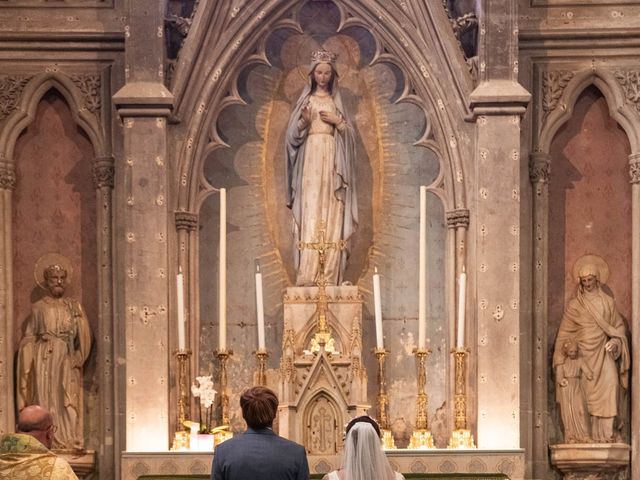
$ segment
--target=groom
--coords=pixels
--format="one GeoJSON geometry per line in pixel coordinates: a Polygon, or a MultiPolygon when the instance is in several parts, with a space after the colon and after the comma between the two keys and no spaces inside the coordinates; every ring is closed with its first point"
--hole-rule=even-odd
{"type": "Polygon", "coordinates": [[[245,391],[239,399],[243,417],[249,427],[244,434],[219,444],[215,449],[211,480],[242,480],[253,479],[286,480],[309,480],[309,469],[304,446],[278,436],[271,428],[277,412],[278,400],[274,392],[266,387],[256,386],[245,391]]]}

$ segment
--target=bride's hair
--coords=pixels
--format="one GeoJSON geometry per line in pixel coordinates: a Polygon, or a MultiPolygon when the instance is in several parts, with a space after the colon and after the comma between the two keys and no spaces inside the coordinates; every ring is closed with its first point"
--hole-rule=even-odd
{"type": "Polygon", "coordinates": [[[347,431],[344,452],[344,467],[346,480],[394,480],[394,474],[382,449],[382,444],[378,431],[370,421],[361,420],[353,423],[347,431]]]}

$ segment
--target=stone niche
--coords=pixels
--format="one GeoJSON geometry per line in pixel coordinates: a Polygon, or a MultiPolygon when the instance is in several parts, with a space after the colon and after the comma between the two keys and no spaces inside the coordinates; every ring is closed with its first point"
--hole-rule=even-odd
{"type": "Polygon", "coordinates": [[[362,362],[362,299],[357,286],[330,286],[326,287],[288,287],[284,296],[284,330],[280,371],[280,385],[279,432],[286,437],[303,444],[310,456],[335,456],[342,449],[344,425],[353,417],[364,414],[370,406],[367,401],[367,375],[362,362]]]}

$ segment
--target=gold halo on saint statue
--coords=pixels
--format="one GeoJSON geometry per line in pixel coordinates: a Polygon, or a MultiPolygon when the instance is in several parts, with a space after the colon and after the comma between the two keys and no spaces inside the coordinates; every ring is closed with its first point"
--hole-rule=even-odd
{"type": "Polygon", "coordinates": [[[601,256],[588,254],[581,257],[575,262],[572,271],[573,278],[578,284],[580,281],[580,276],[579,274],[583,267],[589,265],[594,266],[598,273],[598,279],[601,284],[606,284],[610,274],[608,265],[601,256]]]}
{"type": "Polygon", "coordinates": [[[44,272],[47,267],[54,265],[58,265],[65,269],[67,273],[66,282],[68,284],[72,277],[73,271],[70,260],[63,255],[56,253],[47,253],[40,257],[36,262],[34,270],[34,274],[35,280],[38,286],[47,291],[47,286],[44,277],[44,272]]]}

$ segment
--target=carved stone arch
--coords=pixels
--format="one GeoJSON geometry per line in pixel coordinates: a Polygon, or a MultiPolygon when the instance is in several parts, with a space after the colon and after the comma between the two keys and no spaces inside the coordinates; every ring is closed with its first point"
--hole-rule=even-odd
{"type": "MultiPolygon", "coordinates": [[[[195,211],[203,189],[201,170],[206,156],[204,152],[225,145],[214,128],[221,110],[234,103],[242,103],[235,86],[239,73],[251,63],[268,63],[263,46],[267,34],[275,28],[301,29],[292,17],[303,2],[292,0],[253,0],[240,7],[233,7],[227,2],[208,2],[199,6],[194,18],[194,27],[186,41],[173,78],[172,89],[177,99],[176,114],[178,118],[189,118],[189,123],[178,128],[186,139],[179,154],[181,177],[187,180],[180,188],[177,209],[195,211]]],[[[443,154],[439,158],[446,171],[443,179],[448,199],[445,209],[464,207],[466,203],[464,189],[462,160],[457,135],[467,111],[467,97],[472,88],[472,81],[456,42],[444,42],[441,37],[454,34],[439,27],[449,25],[444,8],[436,1],[414,6],[398,6],[385,1],[365,2],[354,0],[333,0],[343,14],[339,31],[351,25],[361,24],[369,27],[379,46],[373,62],[395,62],[405,74],[406,89],[399,101],[412,102],[422,108],[431,125],[416,145],[437,147],[443,154]],[[457,87],[446,91],[441,87],[443,74],[449,76],[450,83],[457,87]],[[443,65],[432,65],[439,60],[443,65]]]]}
{"type": "Polygon", "coordinates": [[[54,89],[63,96],[69,107],[72,117],[76,123],[87,135],[94,149],[94,158],[104,158],[110,156],[103,130],[95,115],[86,108],[82,93],[71,78],[59,72],[50,72],[35,76],[28,82],[23,91],[18,107],[7,119],[5,126],[0,134],[0,155],[12,162],[15,144],[17,139],[24,129],[34,121],[37,107],[42,98],[49,90],[54,89]]]}
{"type": "MultiPolygon", "coordinates": [[[[350,331],[346,329],[344,325],[336,321],[334,315],[328,311],[327,318],[328,327],[338,336],[336,348],[340,353],[345,353],[346,349],[349,349],[350,337],[350,331]]],[[[295,335],[294,341],[296,345],[303,345],[305,348],[309,346],[312,338],[316,332],[317,326],[316,321],[307,321],[303,328],[295,335]]]]}
{"type": "Polygon", "coordinates": [[[567,83],[555,109],[549,114],[541,128],[538,141],[535,148],[536,152],[548,153],[552,142],[559,129],[572,117],[574,108],[578,98],[586,88],[594,84],[606,99],[611,117],[623,128],[629,140],[632,152],[638,152],[640,147],[640,121],[639,112],[627,103],[620,85],[616,78],[614,73],[603,69],[590,69],[577,72],[567,83]]]}

